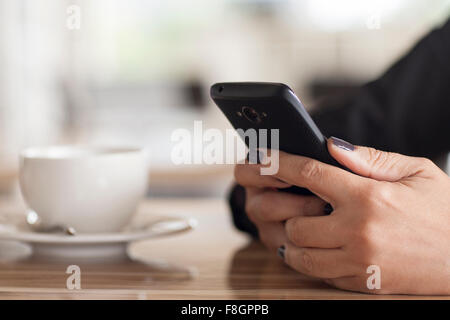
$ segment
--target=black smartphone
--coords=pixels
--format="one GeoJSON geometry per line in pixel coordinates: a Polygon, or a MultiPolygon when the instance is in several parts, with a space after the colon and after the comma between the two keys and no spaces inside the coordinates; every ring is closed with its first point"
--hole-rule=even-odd
{"type": "MultiPolygon", "coordinates": [[[[294,154],[313,158],[322,162],[341,167],[328,153],[326,137],[321,132],[308,113],[299,99],[287,85],[280,83],[248,82],[230,82],[226,83],[215,83],[210,90],[211,97],[227,118],[235,129],[243,129],[237,131],[249,148],[248,141],[242,136],[242,132],[252,128],[257,131],[261,129],[271,130],[278,129],[278,146],[279,150],[294,154]]],[[[308,195],[313,194],[308,190],[294,186],[283,190],[294,193],[308,195]]],[[[267,139],[267,143],[257,147],[272,148],[271,140],[267,139]]]]}

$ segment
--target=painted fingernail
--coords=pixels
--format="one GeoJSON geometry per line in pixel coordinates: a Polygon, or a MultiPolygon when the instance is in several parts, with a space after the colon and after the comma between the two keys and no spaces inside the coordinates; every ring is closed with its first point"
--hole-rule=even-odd
{"type": "Polygon", "coordinates": [[[258,164],[265,164],[266,154],[263,150],[258,150],[258,154],[257,152],[258,157],[257,162],[258,160],[258,164]]]}
{"type": "Polygon", "coordinates": [[[354,145],[346,141],[335,137],[331,137],[331,138],[333,145],[334,145],[344,150],[349,151],[354,151],[355,148],[354,145]]]}
{"type": "Polygon", "coordinates": [[[283,260],[285,256],[285,249],[286,249],[284,245],[280,246],[277,250],[277,252],[278,256],[282,258],[283,260]]]}
{"type": "Polygon", "coordinates": [[[333,210],[332,206],[328,203],[327,203],[324,208],[324,212],[326,216],[327,215],[331,214],[333,210]]]}

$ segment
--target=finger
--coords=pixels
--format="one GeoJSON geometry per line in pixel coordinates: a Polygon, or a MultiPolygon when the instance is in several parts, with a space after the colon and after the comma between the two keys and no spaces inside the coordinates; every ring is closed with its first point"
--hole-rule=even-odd
{"type": "Polygon", "coordinates": [[[286,243],[287,239],[285,234],[284,227],[282,223],[274,223],[258,222],[256,224],[260,241],[270,250],[274,252],[284,243],[286,243]]]}
{"type": "Polygon", "coordinates": [[[420,158],[405,156],[397,153],[385,152],[372,148],[360,146],[354,146],[350,143],[335,137],[331,137],[328,141],[328,149],[331,155],[340,163],[355,173],[362,176],[378,180],[387,181],[397,181],[405,177],[415,174],[420,166],[420,158]]]}
{"type": "Polygon", "coordinates": [[[341,249],[328,249],[306,248],[300,248],[288,243],[285,246],[284,258],[286,263],[294,269],[302,273],[313,277],[330,279],[331,278],[337,278],[355,274],[354,268],[346,259],[345,252],[341,249]]]}
{"type": "Polygon", "coordinates": [[[314,196],[301,196],[279,191],[268,191],[260,192],[249,189],[246,205],[246,210],[248,215],[257,220],[269,222],[284,221],[297,216],[319,216],[325,214],[325,210],[326,202],[319,198],[314,196]]]}
{"type": "Polygon", "coordinates": [[[346,201],[354,195],[363,185],[366,180],[352,173],[336,167],[313,159],[286,153],[279,151],[279,168],[278,173],[274,175],[284,182],[306,188],[333,205],[340,201],[346,201]]]}
{"type": "Polygon", "coordinates": [[[374,293],[373,290],[369,290],[367,287],[367,282],[366,284],[367,279],[362,278],[358,276],[352,275],[354,276],[346,276],[337,278],[333,278],[325,279],[324,282],[334,287],[341,289],[350,291],[365,292],[369,292],[374,293]]]}
{"type": "Polygon", "coordinates": [[[234,175],[237,182],[241,185],[245,187],[263,187],[286,188],[292,186],[287,183],[280,180],[274,176],[268,175],[260,175],[260,165],[252,164],[236,164],[234,171],[234,175]]]}
{"type": "Polygon", "coordinates": [[[315,217],[295,217],[287,220],[285,224],[286,236],[292,243],[299,247],[330,248],[337,248],[341,247],[346,243],[347,235],[346,229],[341,227],[335,214],[332,215],[315,217]]]}

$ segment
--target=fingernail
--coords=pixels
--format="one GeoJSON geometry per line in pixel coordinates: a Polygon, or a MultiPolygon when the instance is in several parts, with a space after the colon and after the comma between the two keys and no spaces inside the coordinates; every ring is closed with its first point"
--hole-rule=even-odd
{"type": "Polygon", "coordinates": [[[285,256],[285,246],[283,245],[281,246],[277,249],[277,252],[278,256],[282,258],[283,260],[285,256]]]}
{"type": "Polygon", "coordinates": [[[354,151],[355,148],[354,145],[346,141],[335,137],[331,137],[332,143],[336,146],[347,151],[354,151]]]}
{"type": "Polygon", "coordinates": [[[327,203],[324,208],[324,212],[326,216],[327,215],[331,214],[333,210],[332,206],[328,203],[327,203]]]}
{"type": "Polygon", "coordinates": [[[258,160],[257,158],[258,164],[265,164],[266,159],[266,155],[265,151],[261,150],[258,150],[258,160]]]}

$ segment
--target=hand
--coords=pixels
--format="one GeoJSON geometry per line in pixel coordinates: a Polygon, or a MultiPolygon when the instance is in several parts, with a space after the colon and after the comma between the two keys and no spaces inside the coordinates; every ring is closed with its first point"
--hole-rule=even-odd
{"type": "MultiPolygon", "coordinates": [[[[339,288],[370,293],[433,294],[450,294],[450,178],[428,159],[403,156],[399,154],[383,152],[371,148],[357,147],[338,139],[333,138],[328,140],[328,148],[331,155],[353,173],[307,158],[280,152],[279,171],[271,180],[279,179],[285,183],[308,188],[324,201],[329,202],[335,210],[328,216],[307,216],[303,214],[289,218],[285,225],[287,240],[281,251],[287,264],[302,273],[323,279],[328,283],[339,288]],[[380,267],[381,289],[368,289],[367,280],[371,275],[367,273],[367,268],[372,265],[380,267]]],[[[279,211],[287,209],[279,202],[279,211]]],[[[290,214],[278,214],[284,218],[290,214]]]]}
{"type": "Polygon", "coordinates": [[[238,164],[235,168],[235,175],[236,181],[246,189],[246,212],[249,218],[256,226],[258,230],[260,240],[267,247],[274,252],[287,241],[284,224],[287,219],[299,216],[316,216],[324,214],[324,208],[326,204],[322,199],[314,196],[301,196],[279,191],[277,188],[281,189],[292,186],[280,180],[273,176],[264,175],[260,175],[261,164],[250,164],[247,162],[244,164],[238,164]]]}

